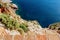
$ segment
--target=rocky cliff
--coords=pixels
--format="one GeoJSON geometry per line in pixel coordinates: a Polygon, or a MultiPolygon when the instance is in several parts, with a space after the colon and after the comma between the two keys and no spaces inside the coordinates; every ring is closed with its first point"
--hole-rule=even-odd
{"type": "Polygon", "coordinates": [[[59,34],[55,31],[45,28],[42,28],[36,20],[34,21],[27,21],[23,19],[18,15],[16,14],[16,10],[19,8],[14,4],[13,4],[11,0],[0,0],[0,40],[60,40],[59,34]]]}

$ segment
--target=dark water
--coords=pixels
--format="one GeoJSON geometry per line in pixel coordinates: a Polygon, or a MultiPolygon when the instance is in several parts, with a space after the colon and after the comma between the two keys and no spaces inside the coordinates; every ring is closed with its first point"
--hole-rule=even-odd
{"type": "Polygon", "coordinates": [[[13,0],[13,2],[19,6],[18,14],[22,16],[22,18],[26,19],[27,20],[38,20],[38,21],[41,25],[42,27],[46,27],[50,24],[56,22],[60,22],[60,0],[13,0]]]}

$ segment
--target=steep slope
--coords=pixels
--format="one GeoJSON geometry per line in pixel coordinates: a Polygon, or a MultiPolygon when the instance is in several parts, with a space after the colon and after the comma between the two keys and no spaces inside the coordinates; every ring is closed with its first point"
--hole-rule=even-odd
{"type": "Polygon", "coordinates": [[[5,0],[0,0],[0,40],[60,40],[59,35],[56,31],[46,29],[41,27],[37,21],[27,21],[23,19],[18,15],[17,15],[15,11],[19,8],[14,4],[10,2],[12,1],[8,0],[9,1],[5,0]]]}

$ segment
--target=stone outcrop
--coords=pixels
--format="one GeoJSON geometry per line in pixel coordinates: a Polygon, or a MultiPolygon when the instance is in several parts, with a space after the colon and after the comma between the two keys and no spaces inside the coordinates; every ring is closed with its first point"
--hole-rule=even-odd
{"type": "Polygon", "coordinates": [[[6,32],[6,29],[2,28],[4,27],[0,27],[0,40],[60,40],[60,38],[57,32],[55,32],[51,30],[46,30],[40,31],[43,33],[41,34],[37,34],[34,32],[28,31],[30,32],[28,32],[23,36],[17,32],[16,34],[14,30],[13,33],[7,30],[6,32]]]}
{"type": "MultiPolygon", "coordinates": [[[[48,29],[47,28],[46,29],[41,27],[37,21],[27,21],[23,19],[19,15],[17,15],[15,11],[17,10],[18,7],[15,4],[11,4],[12,1],[9,0],[7,1],[7,0],[0,0],[0,14],[4,13],[3,14],[7,14],[7,15],[10,15],[9,19],[11,17],[13,19],[17,20],[18,23],[17,24],[20,29],[20,25],[18,25],[19,24],[25,23],[25,25],[24,24],[21,26],[21,29],[23,28],[24,30],[23,31],[25,31],[28,28],[29,30],[27,32],[23,32],[24,33],[24,35],[21,34],[22,31],[21,30],[18,31],[17,29],[17,27],[15,27],[16,25],[14,23],[16,23],[17,22],[12,20],[13,21],[12,24],[9,26],[9,24],[8,27],[6,28],[6,25],[8,24],[8,22],[6,22],[6,20],[5,19],[7,19],[7,18],[5,18],[5,16],[4,17],[1,17],[4,20],[1,22],[1,20],[0,20],[0,40],[60,40],[60,36],[59,36],[60,34],[58,34],[56,31],[50,30],[48,29]],[[15,29],[9,30],[10,27],[11,27],[11,25],[12,25],[12,27],[14,27],[15,29]],[[26,26],[26,24],[28,25],[26,26]],[[19,31],[21,31],[20,33],[19,31]],[[2,23],[3,22],[3,24],[2,23]],[[24,26],[22,27],[22,26],[24,26]],[[23,28],[23,27],[25,27],[23,28]],[[6,24],[7,23],[7,24],[6,24]],[[5,24],[5,25],[4,24],[5,24]],[[13,25],[12,24],[13,24],[13,25]],[[25,29],[24,28],[25,28],[25,29]]],[[[8,19],[9,23],[11,22],[11,21],[10,21],[8,19]]]]}

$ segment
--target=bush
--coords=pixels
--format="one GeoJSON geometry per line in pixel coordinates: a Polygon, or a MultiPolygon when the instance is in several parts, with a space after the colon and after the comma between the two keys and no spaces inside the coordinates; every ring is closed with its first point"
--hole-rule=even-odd
{"type": "Polygon", "coordinates": [[[23,22],[21,25],[17,20],[10,18],[10,16],[6,14],[0,14],[0,22],[3,23],[6,26],[6,28],[11,30],[16,30],[17,29],[17,30],[20,30],[19,33],[21,31],[27,32],[28,31],[27,25],[25,25],[23,22]],[[21,30],[20,29],[21,29],[21,30]]]}

